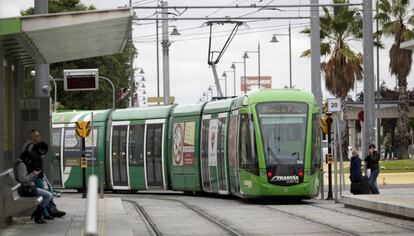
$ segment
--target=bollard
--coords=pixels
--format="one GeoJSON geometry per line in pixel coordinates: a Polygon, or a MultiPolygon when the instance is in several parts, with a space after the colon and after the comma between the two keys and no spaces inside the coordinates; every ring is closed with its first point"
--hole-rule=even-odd
{"type": "Polygon", "coordinates": [[[93,175],[89,177],[88,182],[87,206],[87,208],[85,220],[85,236],[97,236],[98,234],[98,229],[97,225],[98,221],[98,202],[97,204],[98,198],[98,178],[94,175],[93,175]]]}

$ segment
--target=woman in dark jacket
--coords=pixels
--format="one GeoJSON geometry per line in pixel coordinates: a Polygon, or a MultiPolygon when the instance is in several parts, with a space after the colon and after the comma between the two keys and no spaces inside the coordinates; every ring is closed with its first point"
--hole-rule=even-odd
{"type": "Polygon", "coordinates": [[[360,159],[356,149],[352,149],[352,155],[350,165],[350,175],[349,177],[351,182],[354,183],[358,183],[362,182],[362,178],[361,163],[361,159],[360,159]]]}
{"type": "Polygon", "coordinates": [[[32,217],[36,223],[40,224],[43,223],[47,223],[43,219],[42,215],[45,208],[49,203],[53,196],[51,193],[43,189],[37,188],[36,187],[34,182],[36,178],[40,175],[42,171],[32,169],[28,167],[28,162],[26,162],[30,159],[30,155],[28,152],[24,152],[21,156],[20,160],[16,162],[14,171],[15,175],[17,181],[22,184],[23,188],[27,188],[29,189],[36,188],[35,195],[43,197],[42,201],[37,208],[35,212],[33,212],[32,217]]]}

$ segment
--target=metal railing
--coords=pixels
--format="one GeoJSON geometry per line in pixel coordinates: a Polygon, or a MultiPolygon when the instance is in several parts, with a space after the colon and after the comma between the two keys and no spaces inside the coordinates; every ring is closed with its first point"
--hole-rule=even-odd
{"type": "Polygon", "coordinates": [[[97,236],[98,234],[98,225],[97,227],[98,221],[98,180],[97,176],[93,175],[89,177],[88,182],[87,206],[87,208],[85,220],[85,235],[88,236],[97,236]]]}

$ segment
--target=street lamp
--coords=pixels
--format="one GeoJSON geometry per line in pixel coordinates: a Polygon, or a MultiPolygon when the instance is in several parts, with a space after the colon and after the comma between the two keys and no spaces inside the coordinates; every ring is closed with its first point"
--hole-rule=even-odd
{"type": "Polygon", "coordinates": [[[223,72],[222,76],[224,77],[225,85],[225,97],[227,97],[227,76],[226,72],[223,72]]]}
{"type": "Polygon", "coordinates": [[[245,53],[242,58],[243,58],[244,68],[244,93],[246,94],[247,85],[246,70],[246,60],[248,57],[247,53],[245,53]]]}
{"type": "Polygon", "coordinates": [[[234,75],[234,96],[236,96],[236,68],[235,64],[244,64],[244,62],[232,62],[231,69],[233,69],[234,75]]]}
{"type": "Polygon", "coordinates": [[[275,43],[279,42],[279,40],[275,37],[278,36],[288,36],[289,38],[289,87],[292,88],[292,69],[291,48],[291,26],[289,21],[289,23],[288,34],[273,34],[273,36],[270,42],[275,43]]]}
{"type": "Polygon", "coordinates": [[[211,93],[211,100],[213,100],[213,91],[212,87],[214,87],[214,85],[210,85],[208,88],[208,91],[212,92],[211,93]]]}
{"type": "Polygon", "coordinates": [[[245,51],[243,58],[247,58],[245,59],[249,58],[247,53],[257,53],[258,55],[258,84],[259,90],[261,86],[260,85],[261,78],[260,73],[260,41],[258,44],[258,50],[256,51],[245,51]]]}
{"type": "Polygon", "coordinates": [[[224,71],[222,76],[225,77],[225,95],[227,98],[227,73],[233,73],[234,77],[233,79],[234,81],[234,97],[235,95],[235,68],[234,63],[231,68],[234,70],[232,71],[224,71]]]}

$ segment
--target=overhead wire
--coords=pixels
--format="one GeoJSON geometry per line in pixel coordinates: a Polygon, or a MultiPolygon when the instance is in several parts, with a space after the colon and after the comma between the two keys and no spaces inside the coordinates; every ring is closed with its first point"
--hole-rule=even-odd
{"type": "MultiPolygon", "coordinates": [[[[278,30],[272,29],[268,29],[264,30],[256,30],[249,32],[240,32],[236,35],[242,35],[258,33],[267,32],[272,32],[283,30],[281,29],[276,29],[278,30]]],[[[201,37],[192,38],[186,39],[178,39],[172,41],[174,42],[178,42],[196,40],[206,39],[209,37],[207,36],[203,36],[201,37]]],[[[135,43],[143,43],[147,44],[148,43],[155,42],[155,39],[146,39],[141,41],[135,40],[132,41],[135,43]]],[[[301,26],[291,27],[292,29],[305,27],[309,27],[310,25],[309,23],[305,23],[301,26]]],[[[221,34],[223,35],[216,35],[216,39],[217,38],[227,37],[229,35],[225,34],[221,34]]],[[[191,35],[194,36],[198,36],[196,35],[191,35]]],[[[284,28],[282,29],[286,29],[288,28],[284,28]]]]}
{"type": "MultiPolygon", "coordinates": [[[[273,28],[281,28],[288,27],[288,24],[281,24],[279,25],[274,25],[262,26],[251,28],[249,28],[239,29],[240,33],[241,32],[258,29],[273,28]]],[[[207,26],[201,26],[199,27],[193,27],[184,29],[180,29],[180,32],[182,32],[205,27],[207,26]]],[[[150,37],[154,37],[157,35],[155,34],[148,34],[150,35],[145,35],[136,37],[136,38],[141,39],[150,37]]],[[[182,36],[196,36],[200,35],[209,34],[209,32],[203,32],[201,33],[197,33],[185,35],[182,36]]],[[[294,27],[296,26],[301,26],[310,24],[308,23],[294,23],[290,25],[294,27]]],[[[232,31],[230,30],[224,30],[215,32],[216,33],[228,33],[232,31]]]]}
{"type": "MultiPolygon", "coordinates": [[[[222,8],[218,8],[220,9],[217,9],[213,12],[205,16],[208,17],[217,13],[222,10],[224,9],[222,8]]],[[[241,0],[234,0],[234,1],[226,5],[229,6],[240,1],[241,0]]]]}
{"type": "Polygon", "coordinates": [[[134,6],[140,6],[148,4],[155,2],[159,2],[156,0],[139,0],[141,1],[136,1],[131,4],[134,6]]]}

